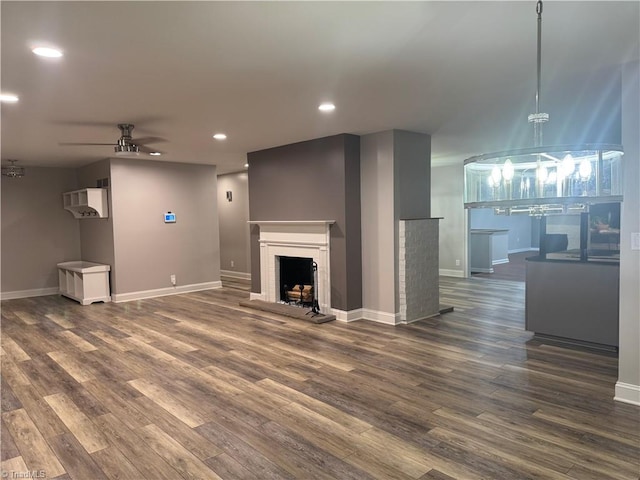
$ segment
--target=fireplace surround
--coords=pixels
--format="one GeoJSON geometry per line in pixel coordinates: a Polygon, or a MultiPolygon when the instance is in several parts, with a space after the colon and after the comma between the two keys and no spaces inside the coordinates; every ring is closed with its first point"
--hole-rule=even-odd
{"type": "Polygon", "coordinates": [[[280,257],[292,257],[309,258],[317,264],[317,298],[320,312],[331,313],[330,256],[330,229],[335,220],[316,220],[314,221],[252,221],[248,223],[259,226],[260,268],[261,291],[259,293],[251,292],[250,298],[270,302],[280,302],[280,257]]]}

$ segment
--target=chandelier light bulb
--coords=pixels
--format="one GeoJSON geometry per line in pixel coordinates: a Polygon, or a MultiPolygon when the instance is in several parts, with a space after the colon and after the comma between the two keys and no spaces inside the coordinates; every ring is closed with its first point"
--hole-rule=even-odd
{"type": "Polygon", "coordinates": [[[493,180],[495,185],[499,184],[502,178],[502,175],[499,168],[495,165],[492,170],[491,176],[493,180]]]}
{"type": "Polygon", "coordinates": [[[579,169],[579,174],[583,181],[584,180],[588,180],[592,173],[592,168],[591,163],[588,159],[584,159],[580,162],[579,169]]]}
{"type": "Polygon", "coordinates": [[[569,177],[574,172],[575,166],[575,162],[571,154],[567,154],[563,159],[561,165],[561,169],[564,177],[569,177]]]}
{"type": "Polygon", "coordinates": [[[536,175],[537,179],[539,183],[545,183],[547,179],[548,175],[548,172],[546,167],[542,165],[541,165],[537,168],[536,175]]]}
{"type": "Polygon", "coordinates": [[[513,179],[514,175],[514,167],[512,161],[508,158],[505,162],[502,171],[502,176],[505,180],[505,181],[509,182],[513,179]]]}

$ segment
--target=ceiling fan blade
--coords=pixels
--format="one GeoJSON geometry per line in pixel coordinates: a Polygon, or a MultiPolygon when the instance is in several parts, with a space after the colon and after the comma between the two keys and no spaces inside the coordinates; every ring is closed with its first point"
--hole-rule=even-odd
{"type": "Polygon", "coordinates": [[[139,146],[147,144],[156,143],[160,143],[167,142],[167,140],[163,138],[159,137],[149,136],[148,137],[144,137],[132,139],[131,142],[132,143],[139,146]]]}
{"type": "Polygon", "coordinates": [[[88,127],[111,127],[120,123],[127,123],[136,125],[147,125],[166,120],[166,117],[162,116],[142,116],[140,117],[128,118],[127,121],[118,121],[119,119],[108,121],[80,120],[49,119],[49,122],[53,124],[69,126],[88,127]]]}
{"type": "Polygon", "coordinates": [[[147,153],[147,154],[156,152],[162,154],[165,152],[155,149],[146,146],[140,145],[138,145],[139,151],[143,153],[147,153]]]}
{"type": "Polygon", "coordinates": [[[67,142],[59,142],[58,144],[62,146],[113,146],[117,144],[111,143],[97,143],[67,142]]]}
{"type": "Polygon", "coordinates": [[[114,122],[99,121],[86,121],[64,120],[51,120],[50,123],[57,125],[71,126],[84,127],[113,127],[114,122]]]}

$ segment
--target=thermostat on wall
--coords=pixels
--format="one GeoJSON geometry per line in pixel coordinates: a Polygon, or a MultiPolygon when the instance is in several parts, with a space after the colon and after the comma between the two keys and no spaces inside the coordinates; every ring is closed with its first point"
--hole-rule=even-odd
{"type": "Polygon", "coordinates": [[[164,214],[164,223],[176,223],[176,214],[171,212],[168,212],[164,214]]]}

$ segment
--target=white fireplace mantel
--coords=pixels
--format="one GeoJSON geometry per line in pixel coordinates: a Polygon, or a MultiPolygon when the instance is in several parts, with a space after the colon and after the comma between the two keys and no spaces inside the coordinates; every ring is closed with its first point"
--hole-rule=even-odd
{"type": "Polygon", "coordinates": [[[270,302],[280,302],[279,282],[279,260],[281,256],[292,257],[312,258],[317,265],[317,298],[321,312],[327,312],[331,310],[330,289],[330,228],[335,220],[313,220],[309,221],[248,221],[249,224],[258,225],[260,229],[259,241],[260,245],[261,293],[251,293],[251,299],[258,299],[270,302]]]}
{"type": "Polygon", "coordinates": [[[330,225],[334,224],[336,220],[317,220],[305,221],[307,220],[299,221],[281,221],[278,220],[274,221],[249,221],[248,224],[255,224],[261,226],[263,225],[268,226],[309,226],[330,225]]]}

